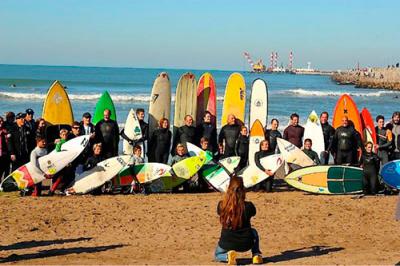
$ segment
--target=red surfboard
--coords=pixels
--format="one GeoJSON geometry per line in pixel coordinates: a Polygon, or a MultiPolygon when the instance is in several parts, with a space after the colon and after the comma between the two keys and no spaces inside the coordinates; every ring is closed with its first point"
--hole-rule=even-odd
{"type": "Polygon", "coordinates": [[[204,73],[200,78],[198,83],[197,92],[197,108],[196,119],[197,123],[201,123],[203,120],[204,112],[209,111],[212,115],[212,124],[216,127],[216,118],[217,114],[216,105],[216,87],[214,79],[210,73],[204,73]]]}
{"type": "Polygon", "coordinates": [[[370,141],[374,144],[376,144],[376,132],[374,122],[372,117],[368,109],[364,108],[363,108],[360,115],[362,127],[362,133],[364,142],[370,141]]]}

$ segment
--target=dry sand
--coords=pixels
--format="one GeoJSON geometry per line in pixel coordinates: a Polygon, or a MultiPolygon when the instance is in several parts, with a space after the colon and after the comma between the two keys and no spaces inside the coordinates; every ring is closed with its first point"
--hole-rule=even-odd
{"type": "MultiPolygon", "coordinates": [[[[35,264],[216,264],[213,260],[213,252],[219,236],[220,228],[215,209],[221,194],[216,193],[200,194],[165,194],[144,196],[140,195],[48,197],[36,198],[27,197],[23,198],[11,193],[0,195],[1,218],[0,263],[35,264]]],[[[257,215],[252,221],[253,226],[258,230],[261,238],[261,247],[266,263],[295,264],[394,264],[400,262],[400,222],[394,221],[394,215],[397,196],[379,196],[354,199],[350,196],[320,196],[308,195],[301,192],[286,191],[273,193],[248,193],[248,198],[256,205],[257,215]]],[[[249,263],[249,253],[240,253],[241,263],[249,263]]]]}

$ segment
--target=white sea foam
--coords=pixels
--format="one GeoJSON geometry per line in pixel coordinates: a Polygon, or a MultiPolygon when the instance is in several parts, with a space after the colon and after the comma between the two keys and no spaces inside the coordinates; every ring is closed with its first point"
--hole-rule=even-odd
{"type": "Polygon", "coordinates": [[[336,96],[340,96],[345,93],[347,93],[351,96],[360,97],[378,97],[386,95],[397,94],[399,94],[399,92],[395,91],[382,90],[371,92],[355,92],[333,91],[329,91],[311,90],[307,90],[300,88],[298,89],[294,89],[282,91],[282,93],[287,94],[291,94],[306,97],[310,96],[311,97],[315,97],[336,96]]]}

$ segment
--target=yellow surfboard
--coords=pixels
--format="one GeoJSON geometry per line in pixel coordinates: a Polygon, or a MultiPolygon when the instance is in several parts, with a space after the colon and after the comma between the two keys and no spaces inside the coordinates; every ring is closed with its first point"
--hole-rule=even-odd
{"type": "Polygon", "coordinates": [[[70,125],[74,122],[72,107],[68,96],[63,86],[59,81],[55,81],[50,88],[44,101],[43,106],[42,112],[42,116],[46,121],[50,125],[70,125]]]}
{"type": "Polygon", "coordinates": [[[227,82],[224,99],[221,122],[221,127],[227,124],[228,115],[232,114],[235,116],[239,123],[244,124],[245,113],[246,91],[246,87],[244,77],[239,73],[234,73],[230,75],[230,76],[227,82]]]}

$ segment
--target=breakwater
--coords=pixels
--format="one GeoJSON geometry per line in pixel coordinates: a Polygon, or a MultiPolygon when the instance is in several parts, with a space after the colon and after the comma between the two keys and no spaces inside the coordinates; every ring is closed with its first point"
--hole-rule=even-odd
{"type": "Polygon", "coordinates": [[[341,85],[345,85],[352,84],[359,88],[374,88],[394,90],[400,90],[400,67],[389,67],[387,68],[369,68],[365,70],[352,70],[341,72],[336,73],[331,76],[332,80],[341,85]]]}

